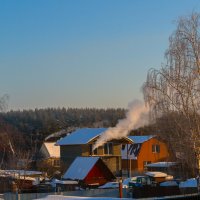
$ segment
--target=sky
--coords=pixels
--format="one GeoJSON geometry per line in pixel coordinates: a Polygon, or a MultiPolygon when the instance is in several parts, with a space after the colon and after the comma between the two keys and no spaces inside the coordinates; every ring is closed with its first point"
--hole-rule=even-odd
{"type": "Polygon", "coordinates": [[[64,107],[83,108],[87,107],[94,108],[126,108],[129,102],[135,99],[143,99],[141,88],[146,79],[147,73],[150,68],[160,68],[161,64],[165,62],[164,54],[167,49],[169,44],[168,39],[176,28],[176,21],[181,16],[186,16],[194,12],[200,12],[200,0],[194,0],[76,0],[0,0],[0,95],[9,94],[8,109],[16,110],[55,107],[53,108],[64,107]]]}

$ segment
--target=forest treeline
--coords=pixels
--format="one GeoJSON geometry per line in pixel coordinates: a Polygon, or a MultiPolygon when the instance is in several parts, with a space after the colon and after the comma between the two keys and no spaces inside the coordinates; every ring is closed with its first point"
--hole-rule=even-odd
{"type": "Polygon", "coordinates": [[[0,142],[0,146],[5,146],[5,142],[6,138],[10,138],[10,141],[16,149],[22,148],[25,149],[30,147],[35,149],[37,147],[39,148],[41,142],[49,135],[55,132],[71,127],[75,128],[88,127],[110,127],[115,126],[118,120],[124,118],[126,110],[121,108],[115,109],[110,108],[110,109],[83,108],[82,108],[48,108],[44,109],[27,110],[19,111],[14,111],[4,112],[0,113],[0,142]]]}
{"type": "Polygon", "coordinates": [[[0,115],[5,122],[13,126],[22,132],[29,135],[39,133],[45,137],[50,134],[61,129],[69,127],[96,127],[100,126],[107,127],[115,126],[118,120],[125,117],[125,109],[117,108],[119,109],[107,109],[85,108],[67,108],[69,109],[63,108],[49,108],[45,109],[26,110],[20,111],[10,111],[6,113],[1,113],[0,115]]]}

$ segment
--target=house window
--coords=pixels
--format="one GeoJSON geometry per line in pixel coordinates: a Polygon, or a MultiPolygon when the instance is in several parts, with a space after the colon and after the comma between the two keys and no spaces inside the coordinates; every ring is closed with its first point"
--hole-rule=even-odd
{"type": "Polygon", "coordinates": [[[122,150],[125,150],[126,145],[124,144],[122,144],[122,150]]]}
{"type": "Polygon", "coordinates": [[[97,155],[98,154],[98,150],[97,152],[98,148],[97,147],[94,151],[93,149],[93,145],[91,143],[89,146],[89,151],[90,155],[97,155]]]}
{"type": "Polygon", "coordinates": [[[143,167],[146,172],[147,170],[147,165],[151,163],[151,161],[143,161],[143,167]]]}
{"type": "Polygon", "coordinates": [[[113,143],[108,143],[104,144],[104,154],[109,155],[113,154],[113,143]]]}
{"type": "Polygon", "coordinates": [[[160,153],[160,145],[152,145],[152,152],[155,153],[160,153]]]}
{"type": "Polygon", "coordinates": [[[60,160],[53,160],[53,166],[60,166],[60,160]]]}

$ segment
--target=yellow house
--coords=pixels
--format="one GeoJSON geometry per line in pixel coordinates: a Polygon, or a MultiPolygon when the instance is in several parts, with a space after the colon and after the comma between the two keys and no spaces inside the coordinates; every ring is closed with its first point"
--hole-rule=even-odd
{"type": "Polygon", "coordinates": [[[41,147],[41,148],[39,152],[40,158],[37,162],[37,166],[40,170],[45,171],[51,173],[55,172],[56,170],[60,170],[60,146],[58,146],[57,147],[56,142],[44,142],[41,147]]]}
{"type": "Polygon", "coordinates": [[[107,142],[102,146],[99,147],[93,151],[93,146],[97,140],[101,135],[103,133],[108,129],[106,128],[83,128],[75,131],[63,138],[56,142],[60,147],[61,171],[66,171],[70,166],[76,158],[81,156],[83,157],[94,156],[92,157],[97,156],[101,158],[114,175],[119,175],[121,172],[122,167],[121,166],[121,145],[122,143],[126,144],[130,144],[134,143],[127,137],[125,137],[121,139],[114,139],[107,142]]]}

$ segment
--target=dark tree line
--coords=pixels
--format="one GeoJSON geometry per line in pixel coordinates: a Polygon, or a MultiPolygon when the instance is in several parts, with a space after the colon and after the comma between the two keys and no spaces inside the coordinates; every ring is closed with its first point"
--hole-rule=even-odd
{"type": "Polygon", "coordinates": [[[4,120],[1,116],[0,118],[0,169],[5,168],[15,168],[16,160],[22,158],[22,153],[24,157],[24,153],[31,152],[29,137],[22,132],[21,133],[18,129],[4,121],[4,120]]]}
{"type": "Polygon", "coordinates": [[[1,117],[8,123],[15,127],[19,130],[29,135],[31,134],[40,133],[45,137],[53,132],[54,132],[67,127],[89,127],[102,126],[106,127],[115,126],[118,120],[125,117],[125,109],[106,109],[84,108],[86,109],[70,108],[67,109],[63,108],[48,108],[46,109],[25,110],[21,111],[10,111],[6,113],[1,113],[1,117]]]}
{"type": "Polygon", "coordinates": [[[14,158],[19,159],[17,160],[26,158],[31,159],[30,156],[36,155],[44,140],[47,136],[51,134],[59,131],[64,129],[69,130],[69,128],[96,127],[110,127],[115,126],[118,120],[125,117],[125,109],[107,109],[85,108],[67,108],[49,108],[45,109],[41,109],[29,110],[17,111],[1,112],[0,115],[0,168],[8,168],[17,167],[12,165],[16,163],[14,158]]]}

